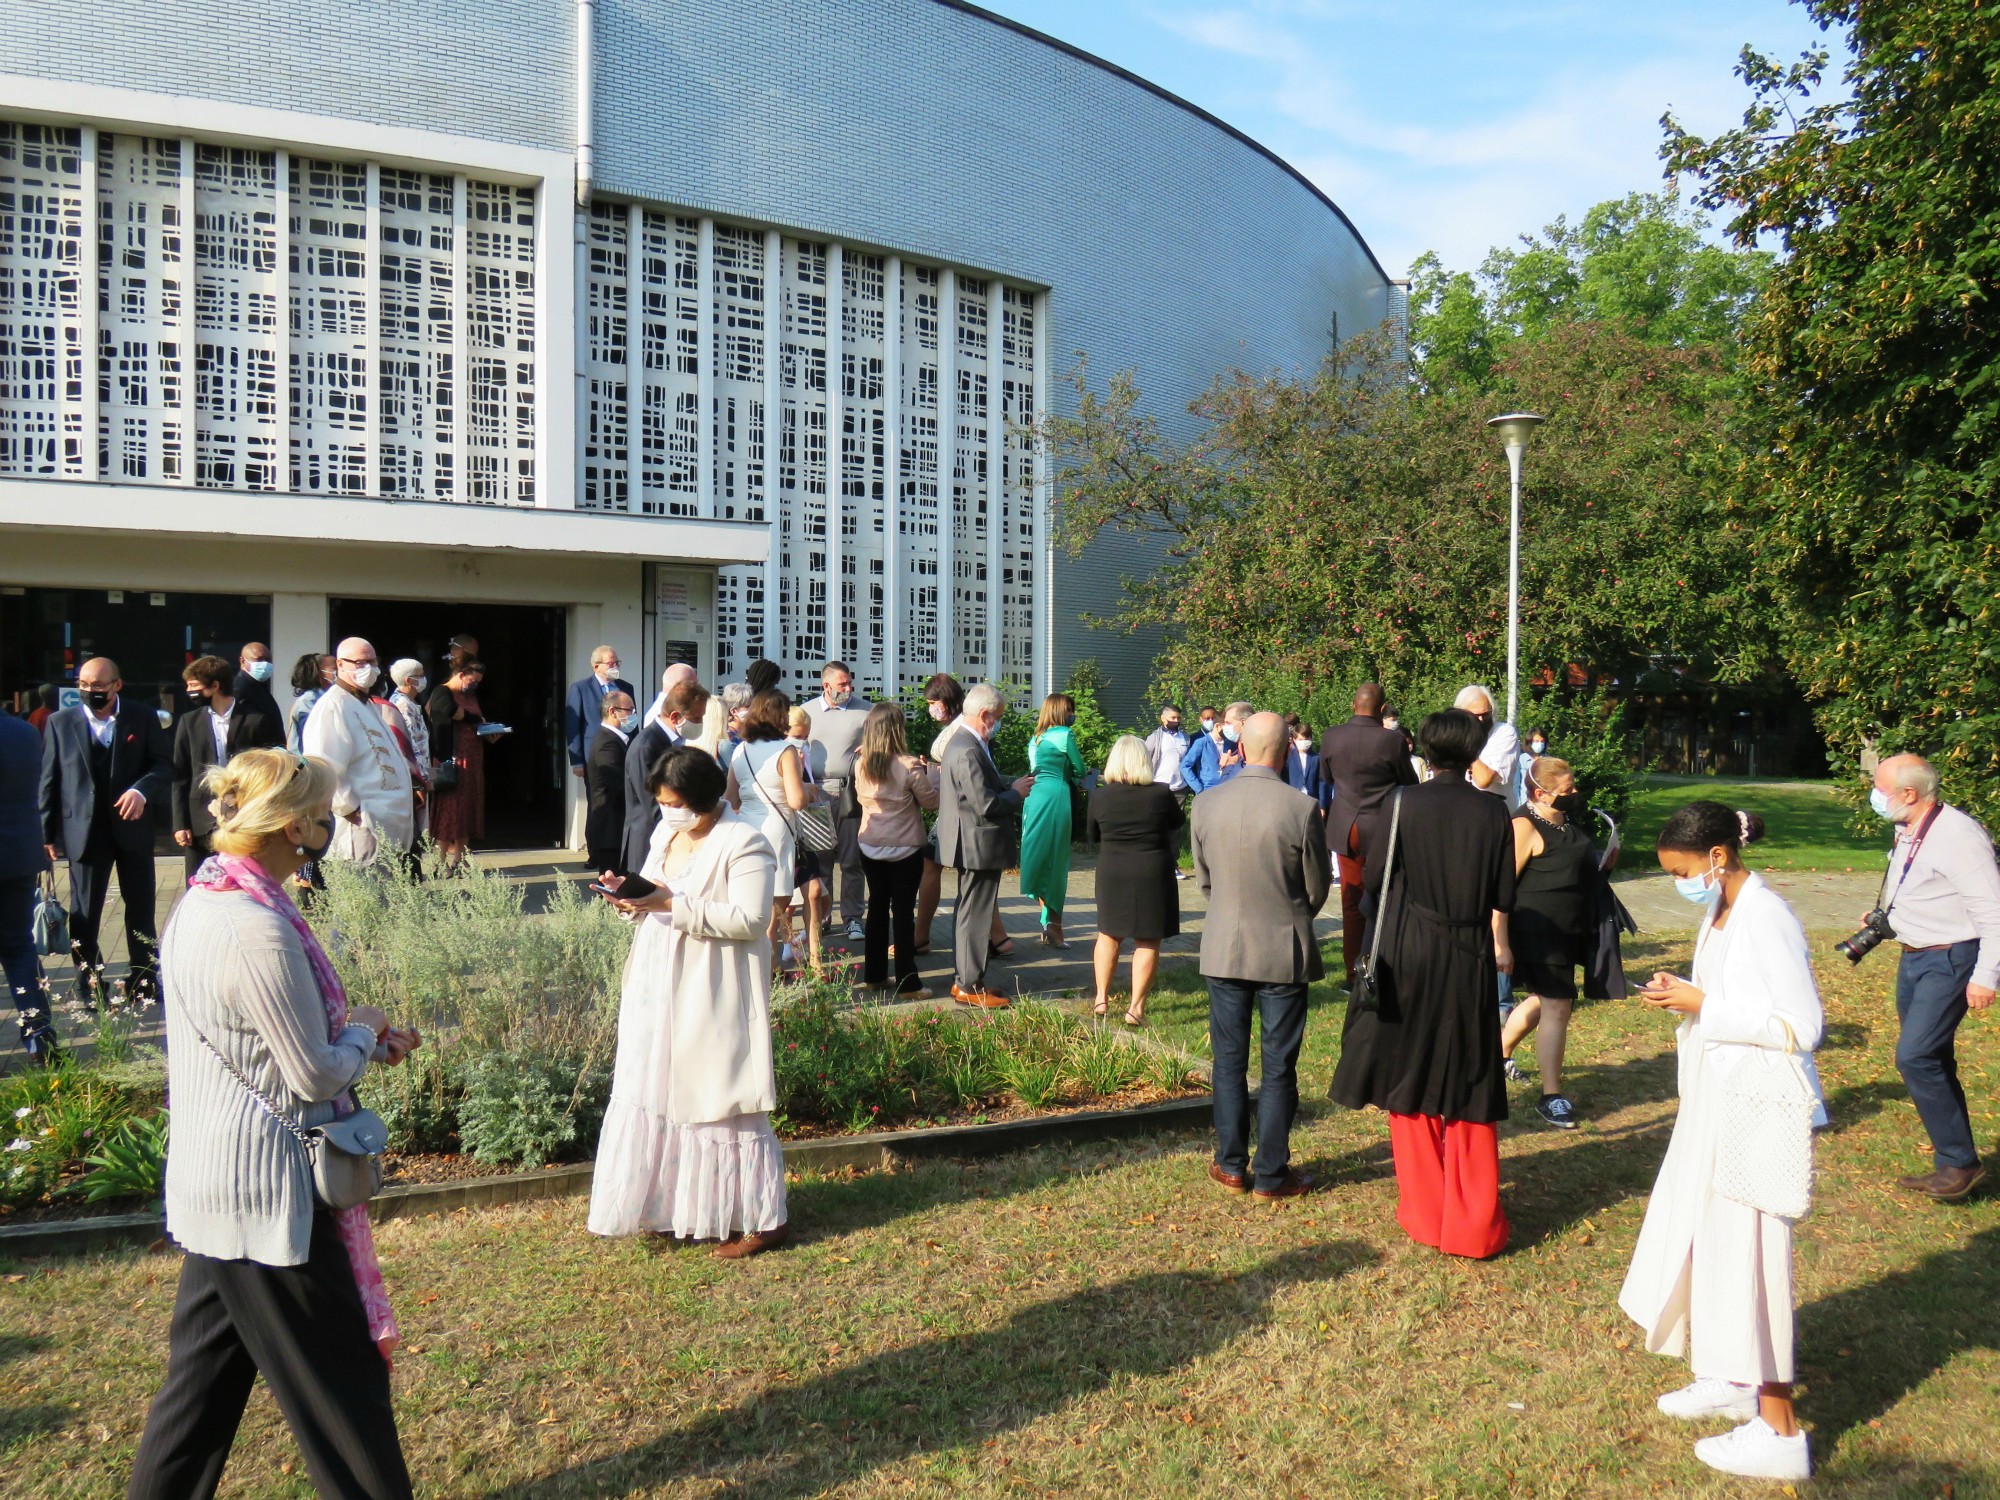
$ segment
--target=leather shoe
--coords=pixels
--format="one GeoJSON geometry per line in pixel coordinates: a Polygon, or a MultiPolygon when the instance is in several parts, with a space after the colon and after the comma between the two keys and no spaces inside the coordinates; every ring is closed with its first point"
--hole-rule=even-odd
{"type": "Polygon", "coordinates": [[[1939,1202],[1957,1202],[1965,1199],[1984,1178],[1986,1170],[1982,1164],[1968,1168],[1952,1167],[1939,1167],[1932,1174],[1906,1176],[1899,1179],[1900,1186],[1939,1202]]]}
{"type": "Polygon", "coordinates": [[[1272,1189],[1256,1188],[1251,1196],[1262,1202],[1276,1202],[1310,1193],[1319,1185],[1315,1175],[1288,1169],[1284,1178],[1279,1185],[1272,1189]]]}
{"type": "Polygon", "coordinates": [[[1230,1172],[1218,1164],[1211,1163],[1208,1168],[1209,1178],[1231,1193],[1242,1194],[1247,1190],[1245,1174],[1230,1172]]]}
{"type": "Polygon", "coordinates": [[[985,988],[966,989],[954,984],[951,991],[952,997],[958,1004],[989,1009],[1009,1008],[1011,1002],[1007,997],[985,988]]]}
{"type": "Polygon", "coordinates": [[[730,1237],[716,1246],[712,1252],[715,1257],[726,1259],[746,1258],[778,1247],[787,1242],[790,1236],[788,1224],[782,1224],[770,1230],[730,1237]]]}

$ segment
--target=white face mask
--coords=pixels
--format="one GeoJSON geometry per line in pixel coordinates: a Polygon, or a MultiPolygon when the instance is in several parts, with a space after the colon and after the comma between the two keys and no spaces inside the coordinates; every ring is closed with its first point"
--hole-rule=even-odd
{"type": "Polygon", "coordinates": [[[661,822],[675,832],[683,831],[698,822],[701,815],[684,806],[661,805],[661,822]]]}
{"type": "Polygon", "coordinates": [[[377,665],[370,663],[355,667],[345,667],[341,669],[353,686],[363,691],[372,688],[379,679],[380,671],[377,665]]]}

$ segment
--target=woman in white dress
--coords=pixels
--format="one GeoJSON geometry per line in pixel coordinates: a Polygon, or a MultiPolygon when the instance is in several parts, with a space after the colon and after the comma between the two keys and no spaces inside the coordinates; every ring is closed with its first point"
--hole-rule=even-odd
{"type": "Polygon", "coordinates": [[[725,1259],[754,1255],[784,1242],[788,1235],[783,1155],[768,1116],[776,1103],[770,1027],[770,918],[774,872],[773,850],[753,823],[726,806],[724,773],[710,756],[688,745],[668,750],[647,777],[647,788],[663,809],[641,877],[657,889],[613,904],[639,922],[625,974],[613,1084],[596,1165],[587,1228],[604,1237],[644,1232],[686,1240],[713,1239],[725,1259]]]}
{"type": "MultiPolygon", "coordinates": [[[[728,765],[727,797],[731,807],[759,829],[775,854],[776,874],[770,929],[772,946],[781,951],[789,942],[789,910],[795,893],[796,847],[793,816],[815,798],[815,791],[806,784],[800,752],[787,738],[790,701],[778,690],[767,690],[751,698],[740,742],[728,765]]],[[[816,963],[817,946],[815,930],[811,947],[816,963]]]]}
{"type": "Polygon", "coordinates": [[[1689,1360],[1695,1380],[1658,1400],[1662,1412],[1684,1420],[1745,1419],[1733,1431],[1696,1442],[1695,1456],[1723,1473],[1797,1481],[1810,1477],[1808,1442],[1794,1414],[1792,1222],[1723,1195],[1717,1183],[1727,1079],[1735,1069],[1756,1063],[1757,1051],[1811,1053],[1822,1036],[1823,1017],[1803,928],[1787,904],[1741,863],[1741,846],[1761,833],[1761,820],[1703,800],[1675,812],[1658,836],[1659,859],[1684,897],[1706,911],[1689,980],[1661,972],[1639,994],[1645,1002],[1683,1017],[1677,1034],[1680,1108],[1620,1298],[1620,1306],[1645,1329],[1648,1350],[1689,1360]]]}

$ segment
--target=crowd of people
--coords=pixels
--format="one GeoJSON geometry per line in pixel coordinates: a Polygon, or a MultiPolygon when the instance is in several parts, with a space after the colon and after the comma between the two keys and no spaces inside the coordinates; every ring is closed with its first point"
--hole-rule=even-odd
{"type": "MultiPolygon", "coordinates": [[[[992,969],[1010,946],[997,912],[1003,873],[1018,866],[1046,945],[1063,948],[1077,794],[1098,853],[1093,1012],[1108,1018],[1119,960],[1132,947],[1127,1026],[1143,1025],[1162,943],[1180,932],[1179,880],[1193,878],[1207,901],[1198,965],[1208,987],[1215,1144],[1207,1174],[1222,1191],[1278,1203],[1321,1188],[1290,1152],[1310,986],[1328,975],[1314,920],[1341,888],[1344,1026],[1331,1098],[1385,1115],[1402,1229],[1450,1256],[1491,1258],[1509,1243],[1495,1126],[1509,1115],[1509,1078],[1539,1082],[1533,1117],[1559,1130],[1579,1123],[1561,1076],[1575,1000],[1625,994],[1618,935],[1630,925],[1607,881],[1620,850],[1593,840],[1575,771],[1537,730],[1523,743],[1477,685],[1406,733],[1374,683],[1355,692],[1352,717],[1324,732],[1243,701],[1201,711],[1192,735],[1175,707],[1089,767],[1064,693],[1041,702],[1023,775],[1003,774],[991,747],[1009,705],[993,685],[933,676],[923,694],[936,734],[918,755],[902,707],[858,700],[846,664],[827,662],[816,699],[794,706],[767,661],[713,695],[686,665],[668,668],[645,710],[607,647],[568,697],[570,764],[585,784],[593,886],[636,926],[587,1226],[598,1236],[648,1235],[741,1261],[782,1246],[791,1236],[770,1038],[773,976],[818,955],[823,929],[863,944],[862,985],[892,998],[930,998],[923,971],[947,870],[956,878],[949,999],[982,1010],[1010,1004],[992,969]],[[1254,1113],[1247,1081],[1254,1017],[1261,1057],[1254,1113]],[[1537,1075],[1512,1061],[1533,1034],[1537,1075]]],[[[86,663],[80,704],[41,726],[0,718],[0,894],[7,928],[49,860],[70,861],[80,973],[91,972],[104,885],[120,876],[133,952],[165,988],[177,1126],[165,1184],[169,1233],[187,1250],[166,1381],[139,1449],[133,1494],[193,1494],[218,1473],[254,1370],[265,1373],[324,1493],[408,1495],[381,1362],[398,1337],[361,1213],[315,1201],[309,1171],[266,1169],[289,1151],[284,1135],[352,1117],[354,1083],[422,1045],[415,1029],[347,1001],[289,888],[320,859],[406,859],[423,826],[448,850],[477,839],[481,720],[476,642],[454,641],[446,680],[428,694],[421,664],[397,661],[384,697],[373,645],[351,638],[295,675],[307,707],[283,727],[252,659],[191,662],[185,681],[204,706],[167,735],[149,707],[124,705],[114,663],[86,663]],[[153,954],[150,844],[133,836],[158,796],[170,796],[191,885],[153,954]],[[24,824],[40,838],[28,870],[7,841],[24,824]]],[[[1687,1358],[1694,1380],[1658,1402],[1669,1416],[1738,1422],[1694,1449],[1727,1473],[1798,1480],[1811,1463],[1792,1403],[1792,1231],[1810,1203],[1813,1128],[1827,1121],[1812,1056],[1824,1026],[1804,931],[1784,900],[1743,863],[1760,819],[1699,800],[1671,816],[1656,840],[1658,862],[1701,916],[1690,974],[1655,973],[1636,998],[1677,1020],[1680,1109],[1619,1301],[1655,1352],[1687,1358]]],[[[1986,831],[1940,799],[1934,768],[1909,754],[1878,767],[1870,801],[1898,830],[1879,903],[1844,952],[1900,941],[1898,1063],[1933,1144],[1934,1168],[1902,1185],[1938,1202],[1963,1199],[1983,1178],[1953,1047],[1957,1025],[2000,984],[2000,872],[1986,831]]],[[[12,944],[7,971],[31,1035],[12,944]]]]}

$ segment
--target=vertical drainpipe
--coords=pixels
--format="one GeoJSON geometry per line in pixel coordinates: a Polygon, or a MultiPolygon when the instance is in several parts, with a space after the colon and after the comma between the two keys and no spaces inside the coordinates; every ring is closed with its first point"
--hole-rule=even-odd
{"type": "MultiPolygon", "coordinates": [[[[594,184],[593,75],[594,0],[575,0],[575,190],[577,210],[573,217],[573,267],[572,308],[574,411],[580,425],[589,421],[588,358],[588,260],[589,210],[594,184]]],[[[581,508],[585,499],[585,444],[580,438],[574,443],[573,506],[581,508]]],[[[636,439],[636,410],[628,390],[628,413],[632,413],[632,437],[636,439]]],[[[636,496],[627,499],[636,510],[636,496]]]]}

